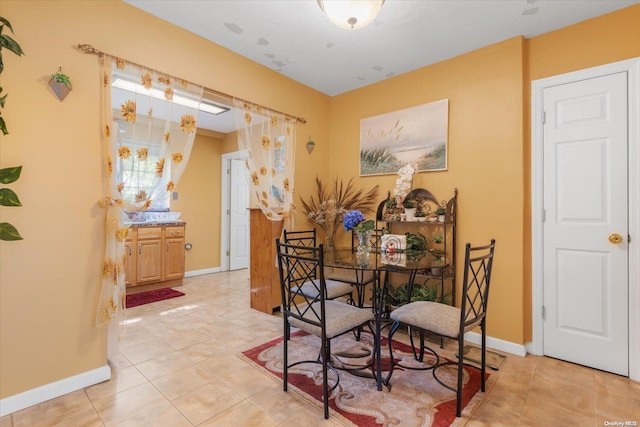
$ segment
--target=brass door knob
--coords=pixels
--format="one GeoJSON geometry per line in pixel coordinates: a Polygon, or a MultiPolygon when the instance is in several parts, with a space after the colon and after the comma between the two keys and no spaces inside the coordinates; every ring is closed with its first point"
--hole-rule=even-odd
{"type": "Polygon", "coordinates": [[[610,235],[608,239],[611,243],[615,244],[619,244],[623,240],[621,235],[616,233],[614,233],[610,235]]]}

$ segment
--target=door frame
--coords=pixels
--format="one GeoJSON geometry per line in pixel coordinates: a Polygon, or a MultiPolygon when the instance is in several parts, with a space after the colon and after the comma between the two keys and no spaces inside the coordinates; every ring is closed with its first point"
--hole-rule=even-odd
{"type": "Polygon", "coordinates": [[[629,378],[640,382],[640,157],[640,57],[532,81],[531,98],[531,191],[532,291],[532,342],[527,344],[527,352],[536,355],[544,355],[542,310],[543,302],[543,125],[543,91],[549,87],[620,72],[627,72],[628,80],[628,128],[629,226],[629,271],[628,275],[629,287],[628,293],[629,349],[629,378]]]}
{"type": "Polygon", "coordinates": [[[231,161],[235,159],[244,159],[248,158],[248,153],[246,149],[234,152],[228,153],[221,155],[221,195],[220,212],[221,216],[220,247],[220,271],[228,271],[230,267],[229,256],[226,254],[230,246],[229,238],[230,228],[230,220],[227,212],[230,208],[230,173],[231,161]]]}

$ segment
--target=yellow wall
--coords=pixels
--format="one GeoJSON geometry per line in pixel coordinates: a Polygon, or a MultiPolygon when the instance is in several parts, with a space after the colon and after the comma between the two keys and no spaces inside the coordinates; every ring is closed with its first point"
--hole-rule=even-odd
{"type": "MultiPolygon", "coordinates": [[[[11,22],[25,54],[19,58],[4,49],[5,69],[1,76],[4,92],[9,94],[3,116],[8,124],[10,135],[0,137],[0,167],[23,165],[23,175],[12,187],[19,195],[24,206],[19,208],[0,208],[1,220],[14,224],[24,237],[24,241],[0,243],[0,399],[106,365],[106,330],[94,327],[102,264],[104,212],[96,204],[102,195],[98,57],[79,53],[72,46],[83,43],[147,66],[308,120],[308,124],[299,127],[298,155],[301,159],[308,133],[323,135],[328,127],[328,97],[190,33],[172,26],[119,1],[59,1],[1,0],[0,14],[11,22]],[[74,89],[62,103],[56,98],[47,85],[49,75],[60,68],[71,77],[74,89]]],[[[188,201],[187,196],[200,178],[219,180],[220,158],[209,164],[199,155],[219,155],[222,148],[208,147],[206,138],[198,137],[192,165],[206,164],[199,172],[187,168],[180,198],[174,207],[196,205],[211,210],[217,223],[206,235],[219,236],[219,209],[202,201],[188,201]]],[[[197,239],[201,212],[186,214],[188,239],[197,239]]],[[[219,244],[214,243],[209,267],[219,266],[219,244]]],[[[187,269],[204,267],[191,253],[187,258],[187,269]]],[[[212,189],[213,203],[219,205],[219,188],[212,189]]],[[[193,250],[204,251],[206,243],[198,243],[193,250]]],[[[325,169],[317,157],[315,167],[325,169]]]]}
{"type": "MultiPolygon", "coordinates": [[[[102,196],[97,57],[78,53],[71,46],[81,42],[162,71],[307,119],[308,123],[297,127],[295,202],[313,192],[315,176],[347,178],[358,175],[359,119],[446,98],[450,100],[448,171],[418,174],[413,185],[430,188],[440,198],[450,197],[454,187],[459,188],[459,241],[479,242],[494,236],[498,241],[489,323],[489,335],[520,344],[530,336],[530,252],[528,102],[529,80],[640,55],[640,5],[526,41],[517,37],[332,99],[118,1],[1,0],[0,14],[12,23],[26,56],[19,59],[6,51],[2,86],[10,95],[3,113],[12,134],[0,139],[0,167],[24,165],[23,177],[13,185],[25,206],[0,209],[1,220],[15,224],[26,239],[19,242],[0,242],[0,399],[93,369],[106,364],[106,332],[93,326],[101,267],[104,217],[96,202],[102,196]],[[47,86],[48,75],[60,67],[73,79],[74,91],[60,104],[47,86]],[[303,145],[309,137],[318,143],[310,155],[303,145]]],[[[189,240],[201,233],[219,237],[219,222],[207,230],[198,208],[219,216],[219,188],[210,188],[210,200],[193,201],[190,194],[201,191],[197,181],[219,180],[220,154],[234,150],[233,143],[200,136],[173,209],[185,211],[189,240]],[[207,156],[218,156],[211,164],[207,156]]],[[[365,187],[381,184],[381,197],[394,186],[394,175],[358,178],[357,183],[365,187]]],[[[194,253],[187,256],[188,270],[219,266],[219,254],[201,259],[194,253]]],[[[303,217],[297,212],[298,229],[306,226],[303,217]]],[[[205,250],[207,238],[193,248],[205,250]]]]}
{"type": "Polygon", "coordinates": [[[192,249],[186,252],[185,259],[185,268],[187,272],[201,270],[205,270],[220,266],[220,224],[221,212],[220,208],[221,192],[221,155],[223,139],[197,134],[188,165],[176,189],[179,199],[171,201],[171,210],[182,212],[181,220],[186,221],[185,242],[192,243],[192,249]]]}
{"type": "MultiPolygon", "coordinates": [[[[455,187],[459,188],[458,205],[458,242],[487,242],[491,238],[496,238],[497,246],[488,330],[491,336],[522,344],[522,324],[521,305],[513,302],[522,302],[522,274],[523,252],[521,237],[523,220],[522,145],[522,38],[515,38],[358,90],[334,97],[331,108],[331,170],[349,176],[358,175],[359,119],[447,98],[449,103],[448,171],[421,173],[414,177],[414,187],[426,187],[440,199],[451,198],[455,187]]],[[[395,174],[381,177],[364,177],[359,180],[364,187],[379,182],[384,194],[395,186],[395,174]]],[[[463,245],[459,244],[458,261],[463,259],[463,245]]]]}

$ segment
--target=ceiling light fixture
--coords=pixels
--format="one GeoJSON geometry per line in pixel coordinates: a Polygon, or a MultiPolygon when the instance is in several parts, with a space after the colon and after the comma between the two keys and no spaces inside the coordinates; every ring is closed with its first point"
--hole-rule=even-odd
{"type": "Polygon", "coordinates": [[[351,29],[359,29],[365,27],[375,19],[379,12],[385,0],[317,0],[318,5],[331,21],[340,28],[351,29]]]}
{"type": "MultiPolygon", "coordinates": [[[[202,97],[201,103],[189,98],[174,93],[172,101],[178,104],[189,107],[198,109],[204,112],[216,115],[229,111],[229,108],[214,103],[202,97]]],[[[162,100],[165,100],[165,96],[164,92],[158,89],[154,88],[147,89],[140,84],[136,83],[120,78],[116,78],[113,82],[112,86],[121,89],[136,93],[150,94],[154,98],[162,100]]]]}

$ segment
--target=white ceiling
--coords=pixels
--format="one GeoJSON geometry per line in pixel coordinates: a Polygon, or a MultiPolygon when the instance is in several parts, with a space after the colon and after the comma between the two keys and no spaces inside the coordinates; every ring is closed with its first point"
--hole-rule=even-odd
{"type": "Polygon", "coordinates": [[[640,0],[386,0],[375,22],[360,30],[347,30],[336,27],[323,13],[315,0],[122,0],[127,3],[187,30],[330,96],[336,95],[374,83],[519,35],[528,38],[638,3],[640,0]]]}

